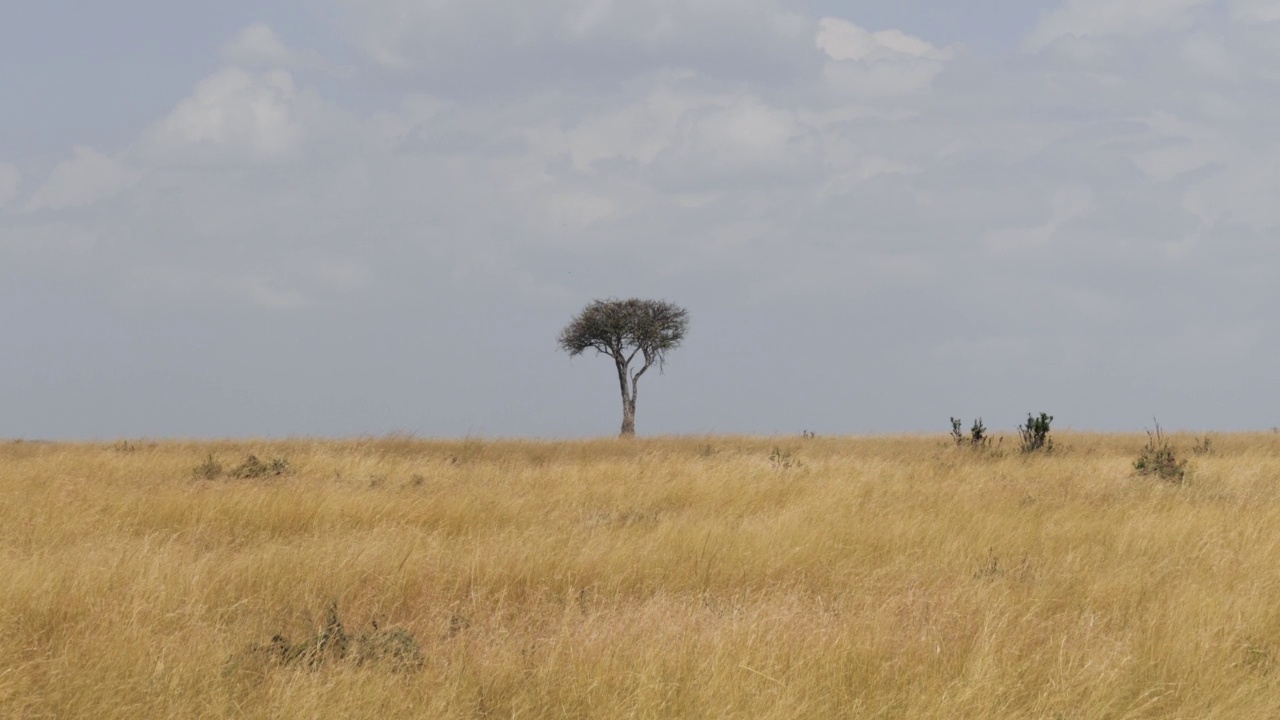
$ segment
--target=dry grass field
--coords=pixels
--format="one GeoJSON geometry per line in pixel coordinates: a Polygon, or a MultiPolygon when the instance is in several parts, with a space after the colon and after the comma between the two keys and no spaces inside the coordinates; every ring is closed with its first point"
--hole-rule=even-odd
{"type": "Polygon", "coordinates": [[[388,439],[225,443],[0,444],[0,718],[378,718],[974,718],[1280,718],[1280,435],[1217,435],[1210,453],[1192,454],[1192,437],[1172,438],[1189,463],[1183,485],[1135,475],[1132,464],[1146,437],[1057,434],[1058,448],[1048,456],[1022,456],[1009,446],[994,456],[951,447],[945,438],[809,439],[694,438],[550,443],[388,439]]]}

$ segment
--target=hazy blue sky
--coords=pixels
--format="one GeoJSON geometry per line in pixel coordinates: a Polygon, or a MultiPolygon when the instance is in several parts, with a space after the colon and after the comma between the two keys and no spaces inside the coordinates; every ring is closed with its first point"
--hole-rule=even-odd
{"type": "Polygon", "coordinates": [[[279,0],[208,3],[51,1],[4,4],[0,20],[0,437],[57,438],[385,434],[573,437],[616,433],[621,409],[611,362],[557,352],[556,333],[591,298],[643,296],[680,302],[693,317],[688,343],[639,386],[639,433],[945,432],[951,414],[1006,430],[1043,409],[1071,428],[1139,430],[1156,415],[1167,428],[1234,430],[1280,426],[1280,134],[1280,0],[849,1],[825,0],[279,0]]]}

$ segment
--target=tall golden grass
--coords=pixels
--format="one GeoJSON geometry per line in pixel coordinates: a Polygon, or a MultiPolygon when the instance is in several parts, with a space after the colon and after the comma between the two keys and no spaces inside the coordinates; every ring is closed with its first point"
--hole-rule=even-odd
{"type": "Polygon", "coordinates": [[[1276,718],[1280,704],[1280,435],[1216,436],[1212,454],[1190,455],[1191,438],[1172,439],[1191,460],[1182,486],[1133,474],[1143,436],[1061,435],[1051,456],[985,455],[951,447],[940,437],[799,440],[715,437],[593,442],[438,442],[401,438],[336,441],[0,445],[0,717],[7,718],[917,718],[1276,718]],[[270,647],[320,637],[334,603],[348,634],[396,628],[413,635],[423,655],[419,668],[333,656],[324,662],[285,658],[270,647]],[[210,454],[230,468],[249,455],[289,459],[290,474],[252,479],[196,479],[192,470],[210,454]]]}

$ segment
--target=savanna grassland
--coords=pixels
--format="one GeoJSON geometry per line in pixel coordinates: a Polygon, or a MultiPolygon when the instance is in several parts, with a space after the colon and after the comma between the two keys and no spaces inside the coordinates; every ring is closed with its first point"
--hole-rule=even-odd
{"type": "Polygon", "coordinates": [[[1193,455],[1189,436],[1172,440],[1189,462],[1182,484],[1134,474],[1133,462],[1146,437],[1061,434],[1053,454],[984,453],[951,446],[944,438],[812,439],[699,438],[543,443],[384,439],[324,441],[0,445],[0,718],[777,718],[1276,718],[1280,707],[1280,435],[1216,435],[1209,451],[1193,455]]]}

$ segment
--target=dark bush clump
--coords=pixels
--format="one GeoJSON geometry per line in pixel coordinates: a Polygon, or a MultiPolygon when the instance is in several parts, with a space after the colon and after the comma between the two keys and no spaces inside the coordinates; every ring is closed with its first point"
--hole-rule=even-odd
{"type": "Polygon", "coordinates": [[[953,417],[950,419],[952,427],[951,437],[957,447],[968,447],[976,450],[989,449],[991,440],[981,418],[974,421],[967,436],[962,430],[962,420],[953,417]]]}
{"type": "Polygon", "coordinates": [[[1021,439],[1021,449],[1022,453],[1049,452],[1053,450],[1053,442],[1049,436],[1051,423],[1054,418],[1046,413],[1041,412],[1038,418],[1029,413],[1026,425],[1018,427],[1021,439]]]}

